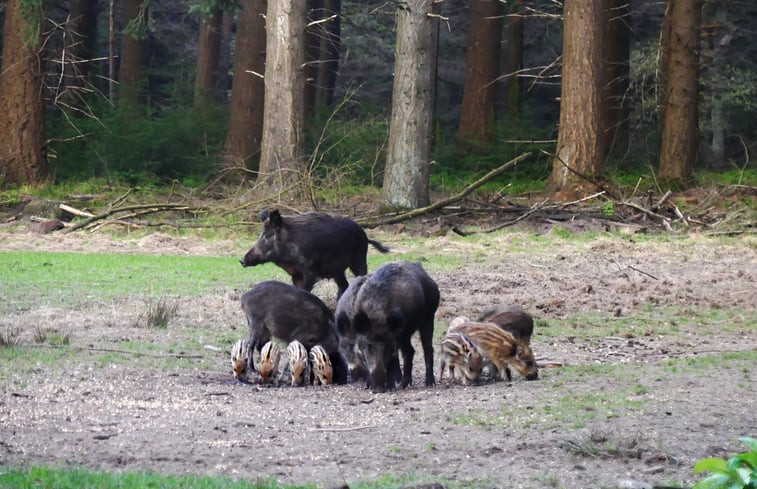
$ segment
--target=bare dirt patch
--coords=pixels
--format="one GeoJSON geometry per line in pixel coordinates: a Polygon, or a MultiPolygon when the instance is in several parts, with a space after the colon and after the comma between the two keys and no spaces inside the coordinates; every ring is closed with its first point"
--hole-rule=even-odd
{"type": "MultiPolygon", "coordinates": [[[[436,325],[441,332],[455,315],[475,316],[483,307],[498,303],[520,303],[538,319],[532,346],[538,358],[565,365],[541,370],[539,381],[489,382],[479,386],[423,387],[420,361],[415,362],[415,385],[397,393],[373,394],[360,385],[296,388],[240,384],[231,379],[226,345],[212,342],[213,332],[247,334],[238,301],[245,285],[230,283],[228,291],[179,302],[179,313],[166,330],[136,327],[140,306],[126,297],[120,302],[67,311],[45,305],[7,315],[0,324],[21,327],[21,340],[31,344],[34,327],[41,324],[70,333],[72,346],[118,348],[121,341],[142,341],[162,345],[194,341],[198,324],[210,331],[208,345],[223,351],[199,348],[197,366],[153,367],[142,361],[103,359],[103,351],[81,349],[61,367],[43,362],[30,371],[4,371],[0,388],[0,459],[6,464],[71,464],[104,469],[228,475],[252,480],[270,476],[285,482],[315,482],[325,487],[392,474],[412,481],[445,480],[472,487],[618,487],[622,480],[688,484],[694,479],[691,468],[699,458],[741,450],[734,438],[757,433],[754,358],[757,342],[754,301],[757,277],[757,243],[752,237],[726,241],[693,237],[648,241],[605,236],[588,241],[551,239],[542,245],[515,231],[485,242],[450,236],[429,238],[417,246],[394,242],[391,234],[376,236],[399,252],[466,257],[464,266],[432,272],[443,294],[436,325]]],[[[157,234],[130,240],[78,234],[47,236],[13,233],[3,236],[0,250],[24,249],[186,254],[230,256],[249,243],[211,243],[157,234]]],[[[333,304],[335,287],[319,284],[315,291],[333,304]]]]}

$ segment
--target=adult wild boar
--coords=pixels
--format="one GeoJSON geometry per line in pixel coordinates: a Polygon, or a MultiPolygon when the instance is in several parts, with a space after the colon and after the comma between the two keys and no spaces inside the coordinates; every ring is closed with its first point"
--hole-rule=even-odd
{"type": "Polygon", "coordinates": [[[347,380],[347,366],[339,350],[339,345],[332,312],[318,297],[307,291],[288,284],[276,281],[267,281],[256,285],[242,296],[241,305],[246,315],[250,331],[248,358],[253,358],[252,353],[255,348],[259,349],[273,337],[288,343],[296,339],[309,350],[317,344],[321,345],[328,355],[332,365],[334,383],[344,384],[347,380]]]}
{"type": "Polygon", "coordinates": [[[337,305],[338,316],[337,327],[341,335],[353,338],[364,358],[369,375],[369,383],[375,391],[393,390],[400,379],[403,388],[412,383],[412,364],[414,353],[410,340],[415,331],[419,332],[424,354],[426,385],[434,385],[432,340],[435,313],[440,301],[440,294],[437,284],[418,263],[402,261],[385,264],[359,284],[355,291],[344,294],[337,305]],[[403,362],[402,379],[399,371],[398,350],[402,352],[403,362]]]}
{"type": "Polygon", "coordinates": [[[368,238],[364,230],[356,223],[350,219],[318,212],[311,212],[298,215],[282,216],[277,209],[271,212],[263,211],[259,215],[263,224],[263,230],[255,246],[248,251],[239,262],[245,267],[272,262],[285,270],[292,278],[292,284],[310,292],[316,282],[322,279],[334,279],[338,286],[339,298],[349,285],[344,272],[348,267],[356,276],[365,275],[367,271],[366,255],[369,243],[382,253],[390,251],[379,242],[368,238]]]}

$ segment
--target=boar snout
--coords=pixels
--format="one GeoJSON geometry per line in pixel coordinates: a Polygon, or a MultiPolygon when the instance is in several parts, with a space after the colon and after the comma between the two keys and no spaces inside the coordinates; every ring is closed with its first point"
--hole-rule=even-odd
{"type": "Polygon", "coordinates": [[[534,371],[533,373],[528,374],[525,378],[530,381],[531,380],[538,380],[538,371],[534,371]]]}

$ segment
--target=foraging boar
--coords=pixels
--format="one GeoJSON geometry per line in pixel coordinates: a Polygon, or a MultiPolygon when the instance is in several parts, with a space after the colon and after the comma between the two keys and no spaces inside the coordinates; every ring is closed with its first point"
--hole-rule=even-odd
{"type": "Polygon", "coordinates": [[[287,352],[289,364],[289,368],[291,373],[291,386],[300,386],[310,379],[310,372],[308,358],[308,353],[305,347],[298,340],[294,340],[287,346],[287,352]]]}
{"type": "Polygon", "coordinates": [[[252,350],[259,347],[273,337],[288,343],[297,340],[306,348],[311,348],[317,344],[321,344],[329,356],[334,370],[334,382],[340,384],[347,383],[347,366],[339,350],[339,343],[335,328],[333,312],[315,295],[292,285],[276,281],[267,281],[256,285],[242,296],[241,302],[250,328],[248,357],[252,359],[252,350]]]}
{"type": "Polygon", "coordinates": [[[379,392],[394,389],[402,374],[401,387],[407,387],[412,381],[412,363],[414,351],[410,341],[413,332],[419,331],[424,354],[426,385],[434,385],[432,337],[434,325],[434,316],[440,300],[438,285],[418,263],[401,261],[384,264],[373,274],[368,276],[355,291],[343,295],[336,307],[340,314],[337,325],[340,334],[352,339],[363,353],[369,373],[369,385],[379,392]],[[398,349],[402,352],[404,372],[399,370],[398,349]],[[354,303],[342,303],[351,299],[354,303]]]}
{"type": "Polygon", "coordinates": [[[369,243],[382,253],[390,251],[379,242],[367,238],[364,230],[356,223],[348,218],[315,212],[289,216],[282,216],[277,209],[271,212],[263,211],[259,215],[263,223],[263,230],[255,246],[248,251],[240,261],[243,267],[253,266],[271,261],[285,270],[292,278],[292,284],[308,291],[312,290],[315,283],[322,279],[334,279],[338,286],[338,298],[349,285],[344,272],[348,267],[356,276],[365,275],[367,271],[366,255],[369,243]]]}
{"type": "Polygon", "coordinates": [[[333,383],[333,369],[329,357],[321,345],[315,345],[310,352],[310,360],[312,365],[313,377],[313,384],[329,385],[333,383]]]}
{"type": "Polygon", "coordinates": [[[495,366],[499,375],[504,371],[509,382],[513,379],[508,366],[512,366],[527,380],[538,380],[538,370],[533,353],[529,346],[509,332],[504,330],[494,323],[488,322],[467,322],[450,329],[447,334],[458,332],[466,334],[473,340],[485,357],[485,362],[489,362],[495,366]]]}
{"type": "Polygon", "coordinates": [[[273,380],[278,372],[278,368],[281,357],[281,349],[272,341],[268,341],[261,350],[260,355],[260,373],[262,382],[266,383],[273,380]]]}
{"type": "Polygon", "coordinates": [[[530,340],[533,333],[534,325],[533,319],[520,305],[511,305],[507,306],[499,305],[486,308],[480,313],[477,319],[478,322],[491,322],[496,324],[501,328],[511,333],[517,338],[530,345],[530,340]]]}
{"type": "Polygon", "coordinates": [[[483,358],[477,346],[465,333],[454,332],[446,335],[443,339],[440,345],[440,349],[442,358],[439,376],[440,382],[443,377],[445,368],[448,368],[448,384],[455,378],[455,374],[462,379],[463,385],[468,385],[470,381],[477,383],[483,366],[483,358]]]}
{"type": "Polygon", "coordinates": [[[231,352],[231,361],[234,378],[239,379],[246,378],[248,363],[248,340],[240,339],[234,343],[231,352]]]}
{"type": "Polygon", "coordinates": [[[362,379],[367,379],[367,375],[364,356],[357,343],[357,339],[352,328],[352,321],[355,315],[355,302],[357,298],[357,293],[369,276],[364,275],[357,277],[348,287],[342,296],[338,300],[335,313],[337,331],[339,332],[339,343],[340,351],[347,363],[348,369],[348,378],[351,383],[362,379]]]}

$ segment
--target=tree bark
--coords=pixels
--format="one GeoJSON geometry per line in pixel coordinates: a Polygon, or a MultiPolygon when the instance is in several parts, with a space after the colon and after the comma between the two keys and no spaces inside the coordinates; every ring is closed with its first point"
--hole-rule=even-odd
{"type": "Polygon", "coordinates": [[[467,59],[460,119],[458,133],[461,140],[471,150],[484,150],[487,143],[492,141],[495,118],[495,109],[498,69],[500,37],[502,26],[502,8],[499,0],[474,0],[471,6],[470,25],[468,40],[467,59]]]}
{"type": "Polygon", "coordinates": [[[606,111],[605,117],[606,125],[604,132],[606,148],[610,149],[618,145],[624,140],[628,125],[629,107],[626,97],[629,85],[631,18],[629,0],[609,0],[608,20],[605,24],[605,58],[604,67],[605,73],[603,106],[606,111]]]}
{"type": "Polygon", "coordinates": [[[506,55],[504,69],[504,73],[508,76],[505,83],[506,97],[505,109],[508,116],[511,120],[517,121],[521,119],[522,113],[522,97],[523,85],[522,80],[519,75],[515,75],[523,68],[523,52],[524,48],[523,41],[523,4],[522,0],[517,0],[509,5],[510,12],[506,19],[506,30],[507,34],[506,55]]]}
{"type": "Polygon", "coordinates": [[[305,32],[306,0],[269,0],[268,5],[266,23],[267,40],[266,47],[264,119],[261,151],[260,171],[256,184],[258,197],[267,198],[296,199],[300,197],[305,170],[304,151],[304,109],[305,71],[303,67],[305,59],[305,32]]]}
{"type": "Polygon", "coordinates": [[[265,70],[266,29],[265,22],[266,0],[242,0],[237,22],[236,39],[233,63],[232,89],[229,122],[223,152],[224,167],[243,167],[254,171],[258,169],[258,155],[262,138],[264,95],[264,82],[262,77],[265,70]]]}
{"type": "Polygon", "coordinates": [[[332,107],[334,100],[334,91],[339,69],[341,38],[341,0],[323,0],[323,18],[334,17],[320,24],[319,55],[318,76],[316,85],[315,102],[316,108],[332,107]]]}
{"type": "Polygon", "coordinates": [[[693,181],[693,169],[696,153],[698,114],[698,79],[702,0],[668,0],[671,24],[671,34],[668,39],[670,56],[665,75],[665,100],[660,167],[658,177],[672,187],[686,187],[693,181]]]}
{"type": "MultiPolygon", "coordinates": [[[[134,36],[123,33],[121,39],[119,82],[119,101],[122,106],[133,106],[143,103],[145,95],[146,81],[147,41],[145,36],[134,36]]],[[[139,20],[141,8],[144,0],[124,0],[123,12],[126,24],[139,20]]]]}
{"type": "Polygon", "coordinates": [[[194,106],[199,109],[206,109],[217,100],[219,58],[221,42],[221,32],[223,13],[221,9],[216,7],[207,15],[201,13],[195,85],[194,106]]]}
{"type": "Polygon", "coordinates": [[[603,131],[606,126],[602,119],[603,51],[603,36],[606,17],[606,0],[564,0],[564,13],[561,101],[557,153],[547,188],[552,191],[556,200],[569,200],[595,192],[598,188],[594,183],[604,178],[604,144],[603,131]]]}
{"type": "Polygon", "coordinates": [[[409,0],[397,8],[397,26],[392,104],[386,167],[384,177],[382,198],[384,206],[392,208],[417,208],[429,205],[429,178],[433,131],[434,103],[435,99],[438,40],[438,18],[439,4],[428,0],[409,0]]]}
{"type": "Polygon", "coordinates": [[[28,16],[23,14],[22,0],[7,0],[3,30],[2,67],[0,71],[0,188],[9,184],[35,184],[43,182],[47,177],[47,163],[45,153],[44,114],[44,102],[42,98],[42,81],[39,32],[42,15],[41,11],[32,10],[28,16]]]}

